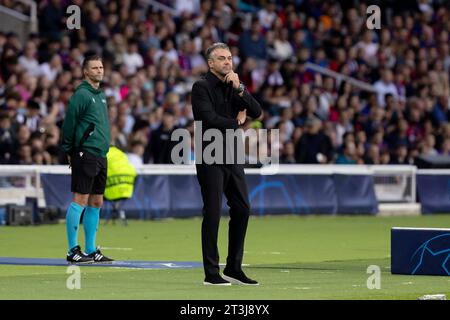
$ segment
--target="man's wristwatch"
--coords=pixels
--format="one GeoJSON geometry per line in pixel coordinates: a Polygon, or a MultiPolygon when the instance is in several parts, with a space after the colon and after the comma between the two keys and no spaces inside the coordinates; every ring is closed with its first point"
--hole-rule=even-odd
{"type": "Polygon", "coordinates": [[[239,94],[242,94],[240,93],[244,92],[245,88],[245,85],[242,83],[241,82],[237,90],[235,91],[239,94]]]}

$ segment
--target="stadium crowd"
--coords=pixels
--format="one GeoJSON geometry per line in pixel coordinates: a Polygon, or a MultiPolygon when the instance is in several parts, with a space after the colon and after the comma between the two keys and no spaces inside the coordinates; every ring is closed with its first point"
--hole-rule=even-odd
{"type": "MultiPolygon", "coordinates": [[[[450,154],[449,94],[450,48],[450,7],[443,1],[369,1],[381,7],[381,29],[372,31],[366,27],[367,1],[326,1],[313,0],[267,1],[181,0],[160,2],[171,7],[172,11],[158,10],[146,5],[145,1],[122,0],[118,1],[67,1],[38,1],[39,33],[33,33],[23,44],[15,32],[0,32],[0,164],[63,164],[67,161],[59,146],[61,128],[69,98],[82,79],[81,62],[88,53],[99,53],[104,57],[105,76],[102,88],[107,94],[113,144],[125,151],[134,164],[151,163],[170,163],[171,133],[175,128],[186,128],[193,132],[193,120],[190,93],[193,82],[208,70],[204,54],[206,48],[216,42],[225,42],[231,47],[235,68],[246,87],[262,105],[264,112],[262,119],[246,123],[245,128],[279,128],[281,142],[278,146],[282,163],[397,164],[413,164],[417,155],[450,154]],[[358,86],[311,70],[306,63],[312,63],[372,85],[373,91],[366,91],[358,86]],[[68,30],[66,8],[70,3],[81,7],[81,29],[68,30]]],[[[29,10],[17,1],[1,0],[0,4],[20,11],[29,10]]]]}

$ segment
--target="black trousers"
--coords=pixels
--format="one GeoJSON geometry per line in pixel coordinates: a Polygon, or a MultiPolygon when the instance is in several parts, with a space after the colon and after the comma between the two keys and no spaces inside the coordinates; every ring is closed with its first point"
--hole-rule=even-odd
{"type": "Polygon", "coordinates": [[[201,235],[202,239],[202,250],[204,270],[206,277],[219,274],[219,254],[217,244],[219,224],[221,215],[222,201],[223,194],[225,194],[230,211],[229,231],[228,236],[228,256],[226,262],[226,269],[232,271],[240,271],[243,259],[244,243],[250,212],[247,187],[245,179],[244,170],[242,165],[215,165],[197,164],[197,177],[200,184],[203,201],[203,218],[201,235]]]}

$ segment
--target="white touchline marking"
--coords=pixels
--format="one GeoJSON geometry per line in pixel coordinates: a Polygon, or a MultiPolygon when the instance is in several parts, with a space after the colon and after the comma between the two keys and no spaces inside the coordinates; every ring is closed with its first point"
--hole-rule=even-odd
{"type": "Polygon", "coordinates": [[[171,268],[175,268],[180,267],[182,266],[177,266],[176,264],[172,263],[161,263],[161,265],[166,266],[171,268]]]}

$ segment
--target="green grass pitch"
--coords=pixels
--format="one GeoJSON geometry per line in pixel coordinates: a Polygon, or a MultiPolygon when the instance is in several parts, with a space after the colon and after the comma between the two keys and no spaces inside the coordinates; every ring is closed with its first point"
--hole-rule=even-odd
{"type": "MultiPolygon", "coordinates": [[[[68,276],[66,267],[26,266],[14,266],[0,265],[0,299],[155,299],[159,300],[186,299],[214,300],[243,299],[295,300],[300,299],[415,299],[426,294],[450,294],[450,277],[391,275],[390,270],[390,228],[394,226],[411,227],[450,227],[450,215],[439,215],[403,217],[345,216],[292,216],[277,216],[252,217],[249,223],[244,256],[245,272],[260,282],[260,286],[207,287],[203,285],[203,272],[202,268],[188,269],[119,269],[100,267],[81,267],[81,290],[67,290],[66,283],[68,276]],[[366,284],[369,275],[367,269],[369,265],[378,265],[381,269],[381,288],[369,290],[366,284]]],[[[127,227],[120,224],[104,226],[102,220],[97,239],[98,244],[109,249],[102,249],[103,253],[118,260],[185,261],[201,261],[200,218],[152,221],[131,220],[127,227]]],[[[65,258],[66,251],[65,224],[40,226],[16,227],[0,226],[0,257],[65,258]]],[[[223,217],[220,224],[219,246],[221,262],[225,261],[227,249],[228,218],[223,217]]],[[[80,226],[79,241],[84,249],[84,236],[80,226]]]]}

